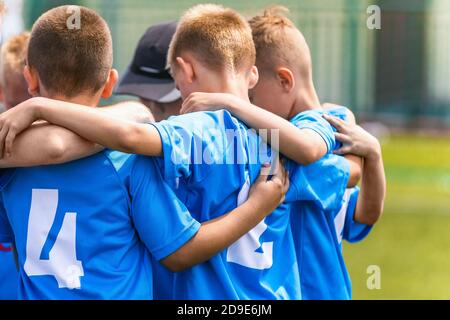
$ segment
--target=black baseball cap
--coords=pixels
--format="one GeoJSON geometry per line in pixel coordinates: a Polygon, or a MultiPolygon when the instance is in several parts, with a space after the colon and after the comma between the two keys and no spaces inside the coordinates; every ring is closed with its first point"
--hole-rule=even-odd
{"type": "Polygon", "coordinates": [[[181,98],[181,94],[177,89],[174,81],[167,67],[167,56],[170,43],[177,26],[177,22],[167,22],[152,26],[147,30],[140,40],[135,52],[133,60],[119,84],[115,92],[117,94],[122,94],[131,95],[163,103],[173,102],[181,98]]]}

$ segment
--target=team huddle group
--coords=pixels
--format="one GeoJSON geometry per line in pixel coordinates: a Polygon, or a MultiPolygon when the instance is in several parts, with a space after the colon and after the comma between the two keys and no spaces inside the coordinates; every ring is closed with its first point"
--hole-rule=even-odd
{"type": "Polygon", "coordinates": [[[321,104],[314,87],[311,55],[303,34],[286,15],[287,9],[274,6],[247,20],[234,10],[211,4],[201,4],[188,9],[179,20],[150,27],[141,39],[129,68],[115,90],[119,77],[113,66],[113,45],[110,31],[104,19],[89,8],[73,6],[55,7],[38,18],[31,31],[10,39],[1,49],[0,86],[6,111],[0,117],[0,297],[26,299],[351,299],[351,282],[342,255],[342,241],[356,242],[365,238],[382,213],[385,194],[385,177],[379,141],[355,123],[354,115],[348,108],[331,103],[321,104]],[[132,95],[140,99],[97,108],[101,100],[109,98],[113,93],[132,95]],[[75,11],[79,16],[79,26],[70,23],[75,11]]]}

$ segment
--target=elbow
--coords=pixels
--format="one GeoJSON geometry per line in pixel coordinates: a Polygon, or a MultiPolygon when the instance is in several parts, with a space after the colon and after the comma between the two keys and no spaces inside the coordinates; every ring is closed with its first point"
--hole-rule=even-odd
{"type": "Polygon", "coordinates": [[[164,266],[172,272],[175,273],[181,272],[187,269],[188,267],[181,264],[164,264],[164,266]]]}
{"type": "Polygon", "coordinates": [[[155,119],[151,111],[148,107],[141,103],[135,103],[135,109],[134,111],[136,116],[135,120],[139,123],[151,123],[155,122],[155,119]]]}
{"type": "Polygon", "coordinates": [[[48,159],[48,164],[60,163],[64,159],[66,154],[67,154],[68,150],[67,146],[63,140],[63,139],[58,136],[53,136],[55,137],[50,137],[46,150],[47,150],[46,155],[47,161],[48,159]]]}
{"type": "Polygon", "coordinates": [[[359,219],[358,223],[370,226],[374,225],[378,222],[379,218],[379,216],[367,216],[359,219]]]}
{"type": "Polygon", "coordinates": [[[312,150],[313,151],[309,152],[301,157],[301,158],[296,159],[296,163],[297,162],[302,165],[308,165],[313,163],[321,159],[326,153],[321,150],[319,149],[321,148],[316,148],[315,146],[311,146],[310,150],[312,150]]]}
{"type": "Polygon", "coordinates": [[[303,165],[308,165],[313,163],[319,160],[322,156],[317,153],[311,153],[311,154],[305,157],[303,163],[304,161],[303,165]]]}
{"type": "Polygon", "coordinates": [[[375,208],[366,212],[365,213],[365,214],[361,216],[358,222],[362,224],[369,225],[375,225],[380,219],[382,215],[383,211],[383,205],[380,206],[382,207],[376,208],[375,208]]]}
{"type": "Polygon", "coordinates": [[[357,186],[362,177],[362,171],[360,167],[355,166],[351,168],[351,169],[347,187],[349,188],[353,188],[357,186]]]}
{"type": "Polygon", "coordinates": [[[161,264],[174,273],[181,272],[187,269],[192,265],[187,264],[187,259],[183,258],[181,254],[180,254],[176,252],[161,260],[161,264]]]}

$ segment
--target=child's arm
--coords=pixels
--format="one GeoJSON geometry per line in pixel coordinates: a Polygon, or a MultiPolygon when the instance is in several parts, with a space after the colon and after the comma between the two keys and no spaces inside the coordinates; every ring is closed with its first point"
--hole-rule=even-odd
{"type": "Polygon", "coordinates": [[[252,229],[281,204],[289,187],[289,179],[283,167],[281,167],[269,181],[267,175],[261,174],[252,186],[248,200],[234,210],[227,214],[202,224],[197,234],[188,242],[172,254],[161,260],[161,263],[174,272],[178,272],[208,260],[213,256],[225,249],[238,240],[252,229]]]}
{"type": "MultiPolygon", "coordinates": [[[[356,155],[350,154],[345,154],[344,157],[349,161],[350,167],[350,175],[347,187],[350,188],[356,187],[361,179],[363,167],[363,158],[356,155]]],[[[356,125],[356,120],[354,114],[348,109],[346,121],[352,125],[356,125]]],[[[324,109],[332,109],[340,106],[329,103],[322,104],[324,109]]]]}
{"type": "Polygon", "coordinates": [[[365,224],[372,225],[376,223],[382,215],[386,190],[386,185],[384,169],[381,153],[381,148],[380,150],[372,153],[372,155],[365,157],[363,173],[361,184],[361,189],[356,208],[355,217],[355,221],[365,224]]]}
{"type": "MultiPolygon", "coordinates": [[[[27,130],[15,137],[14,142],[10,147],[9,156],[0,159],[0,168],[19,167],[25,167],[41,165],[60,164],[86,157],[101,151],[103,147],[94,143],[84,139],[67,129],[45,123],[33,124],[29,130],[27,130]]],[[[112,106],[101,108],[101,112],[112,116],[139,122],[149,122],[154,120],[152,114],[144,105],[134,102],[124,102],[112,106]]],[[[23,104],[23,107],[32,107],[36,100],[32,99],[23,104]]],[[[5,139],[7,133],[5,128],[0,133],[0,138],[5,139]]],[[[60,109],[65,107],[66,102],[57,102],[60,109]]],[[[0,154],[3,154],[3,143],[0,143],[0,154]]],[[[11,116],[21,116],[20,110],[11,116]]],[[[49,103],[54,103],[54,100],[44,99],[49,103]]]]}
{"type": "Polygon", "coordinates": [[[21,134],[16,138],[9,156],[0,159],[0,168],[23,167],[64,163],[84,157],[92,155],[104,149],[96,144],[83,139],[70,131],[63,128],[43,123],[35,125],[21,134]]]}
{"type": "MultiPolygon", "coordinates": [[[[196,111],[217,110],[225,108],[248,125],[257,130],[265,129],[270,130],[279,130],[279,145],[277,149],[286,156],[300,164],[306,165],[315,162],[324,156],[328,150],[328,146],[321,136],[313,130],[307,129],[299,129],[288,121],[270,112],[256,106],[238,97],[231,94],[217,93],[202,93],[198,92],[190,95],[183,103],[180,113],[188,113],[196,111]]],[[[271,140],[270,132],[266,136],[262,134],[262,138],[271,143],[273,148],[277,147],[271,140]]]]}
{"type": "Polygon", "coordinates": [[[0,146],[5,146],[5,151],[8,155],[12,155],[13,144],[17,136],[33,124],[36,120],[44,120],[52,124],[60,126],[74,132],[85,139],[113,149],[129,153],[136,153],[153,156],[159,156],[162,152],[161,141],[158,131],[152,126],[145,124],[136,123],[133,119],[128,118],[120,119],[104,110],[104,108],[93,108],[65,102],[43,98],[33,98],[0,115],[0,146]]]}
{"type": "Polygon", "coordinates": [[[365,130],[356,125],[351,125],[337,118],[328,116],[324,116],[330,123],[338,129],[339,133],[336,134],[336,139],[343,143],[343,147],[337,152],[340,154],[353,154],[364,158],[363,172],[362,176],[361,189],[357,203],[354,217],[355,221],[364,224],[371,225],[376,223],[380,217],[383,211],[386,188],[386,182],[382,157],[381,147],[379,141],[365,130]]]}

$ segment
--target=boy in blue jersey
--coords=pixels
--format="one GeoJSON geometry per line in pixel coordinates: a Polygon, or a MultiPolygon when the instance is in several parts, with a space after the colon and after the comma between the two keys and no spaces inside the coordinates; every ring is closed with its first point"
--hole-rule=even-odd
{"type": "MultiPolygon", "coordinates": [[[[25,64],[27,49],[30,35],[27,31],[12,37],[7,42],[2,45],[0,56],[0,95],[4,108],[7,110],[24,101],[30,98],[27,85],[23,75],[23,69],[25,64]]],[[[11,244],[0,244],[0,299],[17,299],[18,281],[18,274],[16,266],[14,262],[13,253],[13,249],[11,244]]]]}
{"type": "MultiPolygon", "coordinates": [[[[147,126],[117,120],[98,111],[74,105],[66,105],[63,109],[58,102],[45,99],[36,99],[18,107],[22,113],[10,112],[0,118],[2,128],[6,133],[6,146],[8,154],[16,134],[25,129],[37,119],[44,119],[72,130],[87,139],[115,149],[152,156],[165,155],[159,162],[165,178],[199,221],[211,219],[211,212],[219,215],[230,210],[246,199],[249,186],[255,179],[260,167],[258,156],[260,138],[242,123],[225,111],[197,113],[176,117],[152,126],[147,126]]],[[[200,299],[301,299],[298,267],[290,225],[289,205],[282,205],[261,223],[229,248],[207,262],[176,275],[173,290],[175,298],[200,299]]],[[[258,78],[257,71],[254,66],[255,50],[249,26],[242,17],[232,10],[214,5],[200,5],[192,8],[181,19],[172,42],[168,60],[177,84],[184,98],[194,91],[217,92],[228,92],[248,100],[248,89],[254,86],[258,78]]],[[[284,119],[280,136],[282,144],[295,146],[297,159],[302,163],[307,164],[323,156],[334,142],[333,132],[330,125],[320,117],[329,128],[325,142],[320,135],[313,130],[299,130],[284,119]]],[[[313,197],[299,176],[299,197],[313,197]]],[[[272,115],[276,124],[278,119],[272,115]]]]}
{"type": "MultiPolygon", "coordinates": [[[[343,148],[329,144],[328,151],[353,155],[347,156],[354,169],[353,173],[357,178],[359,157],[364,157],[364,172],[361,192],[356,188],[346,190],[347,186],[354,186],[357,179],[349,181],[350,169],[347,159],[330,154],[325,155],[321,160],[307,167],[300,167],[292,163],[288,166],[291,174],[291,182],[295,187],[297,177],[307,177],[308,188],[314,190],[315,197],[293,204],[292,226],[296,245],[302,289],[302,298],[307,299],[351,299],[351,285],[341,252],[341,238],[354,242],[364,238],[378,219],[382,211],[385,192],[385,180],[381,152],[378,141],[359,128],[354,126],[354,117],[348,108],[333,106],[325,112],[350,122],[353,126],[345,125],[334,117],[330,120],[342,133],[336,133],[337,140],[347,143],[343,148]],[[351,139],[364,141],[369,148],[363,151],[354,147],[351,139]],[[325,187],[326,180],[331,182],[332,188],[325,187]],[[349,140],[347,132],[352,132],[349,140]]],[[[312,81],[312,64],[308,46],[303,36],[291,21],[278,12],[280,8],[272,8],[250,20],[257,52],[257,64],[260,74],[260,80],[250,94],[254,103],[263,109],[260,109],[232,95],[199,93],[193,94],[183,102],[182,112],[189,112],[219,108],[226,105],[230,111],[251,126],[257,128],[271,128],[269,111],[289,120],[300,129],[308,128],[316,131],[326,140],[327,125],[321,119],[323,112],[312,81]]],[[[287,147],[280,143],[280,151],[289,156],[287,147]]],[[[294,195],[290,192],[288,199],[294,195]]]]}
{"type": "MultiPolygon", "coordinates": [[[[237,240],[279,205],[288,186],[288,180],[283,168],[279,167],[272,179],[262,176],[258,178],[247,200],[231,212],[202,226],[192,218],[187,210],[164,181],[154,159],[124,154],[108,150],[80,160],[59,165],[3,170],[0,175],[0,242],[14,241],[17,249],[20,269],[19,297],[28,299],[152,299],[152,284],[150,254],[169,268],[179,271],[205,260],[237,240]]],[[[50,10],[38,19],[33,28],[28,53],[27,66],[24,72],[31,94],[45,96],[95,107],[101,98],[107,98],[111,93],[118,74],[112,68],[112,41],[106,22],[91,9],[76,7],[80,14],[82,29],[71,30],[66,23],[73,7],[64,6],[50,10]],[[46,55],[53,56],[50,62],[46,55]]]]}

